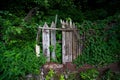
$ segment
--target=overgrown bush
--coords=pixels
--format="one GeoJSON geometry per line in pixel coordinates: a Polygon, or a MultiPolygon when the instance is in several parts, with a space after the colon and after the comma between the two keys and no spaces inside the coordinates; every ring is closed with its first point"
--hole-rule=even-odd
{"type": "Polygon", "coordinates": [[[80,75],[82,79],[83,80],[96,80],[99,74],[99,72],[95,69],[90,69],[84,72],[81,72],[80,75]]]}
{"type": "Polygon", "coordinates": [[[108,71],[104,72],[103,77],[102,75],[101,80],[120,80],[120,73],[116,73],[111,71],[112,70],[106,70],[108,71]]]}
{"type": "Polygon", "coordinates": [[[1,12],[0,14],[3,16],[0,16],[0,26],[2,29],[1,33],[2,35],[2,40],[0,42],[0,74],[1,72],[0,79],[3,80],[17,80],[25,77],[25,75],[30,73],[33,74],[37,74],[41,71],[39,71],[40,67],[44,64],[46,60],[44,56],[43,57],[42,53],[40,57],[36,57],[35,51],[35,47],[36,41],[35,43],[37,28],[37,24],[33,21],[32,21],[28,23],[24,22],[24,20],[23,19],[16,16],[8,12],[1,12]]]}
{"type": "Polygon", "coordinates": [[[90,64],[98,66],[103,65],[105,65],[111,63],[116,62],[120,60],[120,41],[119,43],[120,36],[119,38],[120,33],[119,31],[120,27],[119,20],[120,20],[119,16],[114,15],[116,16],[112,17],[107,18],[109,19],[101,20],[102,21],[99,20],[94,22],[88,21],[84,21],[82,25],[81,27],[80,25],[80,34],[84,35],[83,34],[83,33],[85,34],[85,38],[82,44],[84,45],[84,47],[82,55],[79,56],[75,61],[75,63],[79,66],[83,64],[90,64]]]}
{"type": "Polygon", "coordinates": [[[9,80],[13,80],[20,79],[20,77],[25,77],[25,75],[30,73],[35,74],[39,74],[40,71],[39,70],[42,64],[43,65],[45,62],[45,58],[41,55],[40,57],[36,57],[35,53],[33,48],[32,48],[28,45],[22,48],[15,48],[8,50],[6,50],[2,53],[0,53],[0,57],[1,65],[0,63],[1,68],[1,72],[2,74],[0,76],[1,80],[7,80],[5,79],[9,80]]]}

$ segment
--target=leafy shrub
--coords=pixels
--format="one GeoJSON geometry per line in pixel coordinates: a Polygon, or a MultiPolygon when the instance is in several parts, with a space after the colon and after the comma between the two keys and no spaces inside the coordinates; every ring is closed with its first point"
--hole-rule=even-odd
{"type": "Polygon", "coordinates": [[[0,68],[1,66],[0,73],[1,73],[0,78],[2,80],[17,80],[21,78],[24,78],[26,74],[30,74],[28,73],[34,74],[38,74],[39,72],[39,68],[44,64],[46,60],[44,56],[43,57],[42,53],[40,57],[36,57],[34,47],[36,43],[35,41],[37,28],[37,24],[35,22],[31,22],[27,23],[22,20],[22,18],[20,18],[8,12],[2,12],[4,13],[0,13],[3,16],[0,16],[0,27],[2,27],[2,32],[1,30],[2,38],[2,39],[0,43],[1,44],[0,49],[0,68]]]}
{"type": "Polygon", "coordinates": [[[78,66],[82,66],[80,65],[87,63],[85,64],[90,64],[98,66],[103,65],[104,65],[114,62],[119,61],[119,56],[120,48],[119,50],[120,46],[119,37],[120,32],[118,31],[119,29],[120,23],[119,25],[118,16],[115,20],[115,17],[110,17],[107,19],[103,20],[99,21],[101,20],[94,22],[88,21],[84,21],[82,25],[84,26],[80,26],[80,30],[81,30],[80,34],[86,33],[85,34],[85,40],[81,42],[84,42],[80,44],[84,44],[84,47],[82,55],[81,55],[74,61],[78,66]],[[114,22],[114,23],[112,22],[113,20],[114,22]]]}
{"type": "Polygon", "coordinates": [[[106,10],[102,9],[97,9],[95,10],[86,10],[84,13],[85,19],[90,20],[95,20],[100,19],[101,20],[107,17],[108,16],[108,12],[106,10]]]}
{"type": "Polygon", "coordinates": [[[60,76],[60,80],[65,80],[64,75],[61,74],[60,76]]]}
{"type": "Polygon", "coordinates": [[[120,80],[120,73],[116,73],[111,71],[112,70],[107,70],[102,77],[101,80],[120,80]]]}
{"type": "Polygon", "coordinates": [[[56,45],[56,55],[57,61],[58,63],[62,63],[62,47],[58,42],[56,45]]]}
{"type": "Polygon", "coordinates": [[[5,79],[9,80],[13,79],[15,80],[21,78],[19,77],[24,77],[25,75],[30,73],[35,74],[39,74],[39,72],[40,66],[44,64],[46,60],[44,59],[46,58],[41,55],[40,57],[36,57],[34,49],[28,45],[22,48],[14,48],[9,50],[5,50],[4,52],[0,54],[0,59],[1,63],[0,67],[1,65],[1,71],[2,75],[0,75],[2,80],[5,79]]]}
{"type": "Polygon", "coordinates": [[[81,72],[80,75],[82,79],[83,80],[96,80],[97,76],[98,78],[99,72],[97,70],[93,69],[90,69],[84,72],[81,72]]]}
{"type": "Polygon", "coordinates": [[[46,80],[50,80],[54,77],[55,73],[51,68],[50,70],[46,76],[46,80]]]}

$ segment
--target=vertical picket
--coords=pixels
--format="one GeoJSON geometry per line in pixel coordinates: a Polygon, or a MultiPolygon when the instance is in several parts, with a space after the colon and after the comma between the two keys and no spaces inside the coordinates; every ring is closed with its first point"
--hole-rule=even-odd
{"type": "MultiPolygon", "coordinates": [[[[55,30],[51,30],[51,45],[53,48],[51,55],[52,59],[54,59],[55,61],[56,57],[55,53],[56,47],[56,31],[55,30]]],[[[52,22],[51,27],[52,28],[56,28],[56,26],[54,22],[52,22]]]]}
{"type": "MultiPolygon", "coordinates": [[[[73,39],[72,43],[73,43],[72,47],[73,53],[72,52],[73,58],[74,60],[76,58],[77,50],[77,41],[74,31],[73,32],[73,37],[72,41],[73,39]]],[[[74,22],[73,25],[73,30],[76,29],[75,26],[74,22]]]]}
{"type": "MultiPolygon", "coordinates": [[[[66,50],[65,45],[65,33],[66,32],[62,31],[62,62],[64,65],[66,61],[65,50],[66,52],[65,48],[66,50]]],[[[61,20],[62,28],[65,28],[65,22],[61,20]]]]}
{"type": "Polygon", "coordinates": [[[35,48],[36,52],[36,56],[39,57],[40,55],[40,47],[37,43],[35,48]]]}
{"type": "Polygon", "coordinates": [[[42,37],[43,49],[43,53],[47,58],[47,62],[50,62],[50,49],[49,51],[50,43],[50,39],[49,30],[44,29],[44,28],[48,28],[48,25],[45,23],[43,27],[42,33],[42,37]]]}
{"type": "Polygon", "coordinates": [[[39,44],[40,38],[39,40],[40,36],[40,33],[41,31],[38,27],[38,30],[36,40],[36,47],[35,48],[36,52],[36,56],[39,57],[40,55],[40,48],[39,44]]]}
{"type": "MultiPolygon", "coordinates": [[[[65,54],[66,62],[69,62],[69,44],[70,46],[69,41],[69,32],[67,31],[65,31],[65,54]]],[[[65,29],[69,29],[69,24],[67,20],[65,23],[65,29]]]]}
{"type": "MultiPolygon", "coordinates": [[[[70,31],[69,34],[69,54],[68,52],[69,56],[69,62],[72,62],[72,31],[70,31]]],[[[69,28],[72,29],[72,21],[70,20],[69,24],[69,28]]]]}
{"type": "Polygon", "coordinates": [[[78,30],[77,32],[79,36],[79,38],[78,42],[77,42],[79,47],[79,51],[78,55],[79,55],[83,52],[82,51],[81,45],[82,46],[80,35],[78,30]]]}

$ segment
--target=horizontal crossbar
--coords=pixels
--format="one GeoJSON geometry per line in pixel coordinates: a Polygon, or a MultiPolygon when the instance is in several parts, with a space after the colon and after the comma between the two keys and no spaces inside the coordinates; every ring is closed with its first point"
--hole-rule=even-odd
{"type": "Polygon", "coordinates": [[[41,29],[45,30],[43,29],[48,30],[54,30],[67,31],[72,31],[77,30],[79,29],[69,28],[49,28],[39,27],[39,29],[41,29]]]}

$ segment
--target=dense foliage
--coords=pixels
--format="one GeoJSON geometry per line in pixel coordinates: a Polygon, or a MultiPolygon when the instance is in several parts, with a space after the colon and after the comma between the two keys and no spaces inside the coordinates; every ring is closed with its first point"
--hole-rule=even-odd
{"type": "Polygon", "coordinates": [[[120,44],[119,39],[120,39],[119,35],[120,35],[119,29],[120,31],[120,26],[119,22],[120,20],[119,15],[114,15],[116,16],[110,17],[107,19],[106,19],[99,21],[99,20],[94,22],[88,21],[84,21],[82,25],[81,27],[80,25],[80,34],[85,34],[85,39],[83,43],[80,43],[84,45],[84,47],[82,55],[79,56],[75,61],[75,63],[79,66],[83,64],[90,64],[98,66],[107,64],[118,61],[120,60],[120,44]]]}
{"type": "MultiPolygon", "coordinates": [[[[82,36],[84,32],[85,34],[85,41],[82,41],[84,45],[83,53],[74,62],[78,65],[76,66],[80,66],[83,64],[92,64],[97,66],[98,65],[103,65],[118,61],[120,60],[120,30],[120,14],[119,16],[120,10],[120,6],[119,8],[120,1],[118,0],[65,0],[20,0],[22,1],[16,0],[1,0],[0,5],[1,5],[0,10],[0,74],[1,72],[0,79],[3,80],[16,80],[25,77],[25,75],[30,73],[34,74],[38,74],[40,68],[46,61],[42,53],[40,57],[36,57],[35,54],[35,46],[36,42],[35,42],[37,31],[37,27],[44,24],[44,22],[50,23],[55,20],[54,19],[56,14],[58,14],[58,22],[59,20],[60,19],[71,19],[78,24],[78,28],[80,29],[80,33],[82,36]],[[38,8],[34,11],[29,16],[28,13],[32,8],[38,8]],[[25,19],[28,16],[28,18],[27,22],[25,19]]],[[[56,52],[57,60],[54,62],[58,62],[61,63],[61,56],[62,58],[61,51],[61,43],[57,43],[57,47],[56,52]]],[[[57,40],[61,40],[62,38],[61,33],[60,35],[58,31],[57,36],[57,40]]],[[[59,21],[57,24],[59,28],[60,26],[59,21]]]]}
{"type": "Polygon", "coordinates": [[[99,74],[99,72],[95,69],[88,69],[87,71],[83,72],[80,73],[80,75],[82,79],[83,80],[96,80],[99,74]]]}
{"type": "Polygon", "coordinates": [[[35,23],[33,22],[28,24],[26,23],[20,18],[14,15],[9,13],[10,12],[1,12],[0,21],[0,23],[2,27],[1,34],[2,32],[2,37],[0,43],[1,47],[0,45],[0,74],[1,72],[0,79],[3,80],[15,80],[21,78],[19,77],[24,78],[25,76],[25,75],[30,73],[37,74],[40,72],[39,70],[42,64],[44,64],[46,60],[42,54],[41,55],[40,57],[36,57],[35,52],[35,46],[34,48],[36,41],[35,43],[36,31],[36,27],[37,27],[35,23]]]}

